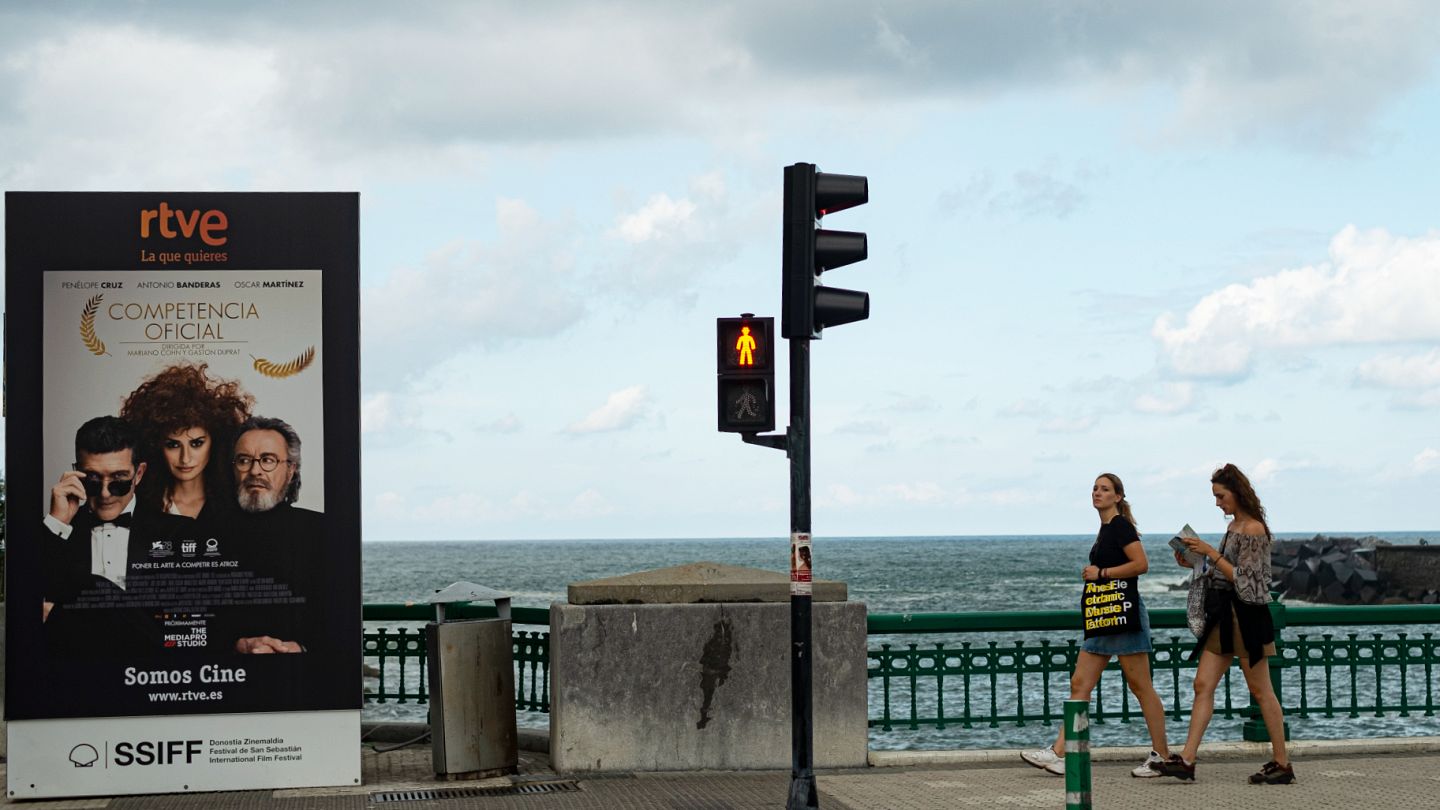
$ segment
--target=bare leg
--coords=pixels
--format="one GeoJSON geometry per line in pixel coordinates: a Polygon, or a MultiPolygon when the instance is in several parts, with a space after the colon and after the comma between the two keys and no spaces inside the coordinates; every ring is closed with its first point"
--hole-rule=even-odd
{"type": "Polygon", "coordinates": [[[1194,683],[1194,699],[1186,744],[1182,752],[1182,757],[1188,762],[1194,762],[1198,754],[1198,749],[1214,710],[1214,695],[1219,682],[1225,671],[1232,664],[1233,655],[1223,655],[1204,650],[1198,663],[1194,683]]]}
{"type": "Polygon", "coordinates": [[[1273,689],[1267,659],[1263,658],[1252,666],[1246,667],[1243,661],[1241,667],[1249,689],[1259,708],[1272,744],[1273,760],[1281,765],[1289,765],[1288,754],[1284,737],[1283,710],[1273,689]]]}
{"type": "MultiPolygon", "coordinates": [[[[1080,651],[1071,679],[1070,699],[1089,700],[1092,692],[1098,682],[1111,657],[1080,651]]],[[[1053,749],[1058,756],[1064,756],[1064,724],[1062,723],[1053,749]]]]}
{"type": "Polygon", "coordinates": [[[1128,686],[1139,702],[1152,742],[1152,748],[1163,758],[1168,758],[1169,754],[1163,704],[1153,686],[1148,652],[1119,656],[1120,665],[1128,686]]]}

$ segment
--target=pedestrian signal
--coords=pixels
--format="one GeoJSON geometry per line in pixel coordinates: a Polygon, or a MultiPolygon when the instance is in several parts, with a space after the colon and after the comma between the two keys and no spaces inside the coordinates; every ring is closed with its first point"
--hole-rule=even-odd
{"type": "Polygon", "coordinates": [[[758,318],[748,314],[737,318],[717,318],[718,429],[723,432],[755,433],[770,431],[775,428],[773,317],[758,318]]]}

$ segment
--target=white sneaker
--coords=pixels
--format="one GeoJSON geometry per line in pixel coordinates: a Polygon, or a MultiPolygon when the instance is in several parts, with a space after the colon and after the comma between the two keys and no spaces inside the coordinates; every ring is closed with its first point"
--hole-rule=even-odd
{"type": "Polygon", "coordinates": [[[1055,754],[1052,748],[1021,752],[1021,759],[1032,766],[1057,775],[1064,775],[1064,758],[1055,754]]]}
{"type": "Polygon", "coordinates": [[[1158,753],[1152,750],[1147,759],[1131,771],[1132,777],[1141,778],[1146,778],[1162,776],[1159,771],[1151,767],[1153,763],[1156,767],[1165,760],[1158,753]]]}

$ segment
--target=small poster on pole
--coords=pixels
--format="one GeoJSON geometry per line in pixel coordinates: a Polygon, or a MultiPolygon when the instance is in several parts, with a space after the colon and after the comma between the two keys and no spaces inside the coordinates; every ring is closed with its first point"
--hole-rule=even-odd
{"type": "Polygon", "coordinates": [[[812,546],[810,533],[791,533],[791,572],[790,579],[792,596],[810,596],[812,592],[812,546]]]}

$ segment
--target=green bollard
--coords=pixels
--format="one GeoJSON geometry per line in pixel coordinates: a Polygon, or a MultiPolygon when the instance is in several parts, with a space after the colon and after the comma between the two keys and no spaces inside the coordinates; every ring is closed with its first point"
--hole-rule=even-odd
{"type": "Polygon", "coordinates": [[[1089,738],[1088,701],[1067,699],[1064,704],[1066,810],[1092,810],[1089,738]]]}

